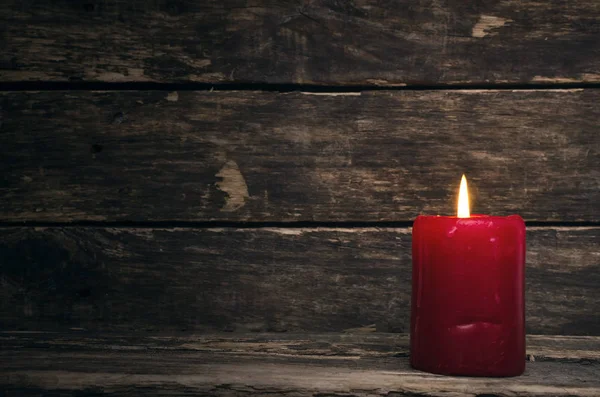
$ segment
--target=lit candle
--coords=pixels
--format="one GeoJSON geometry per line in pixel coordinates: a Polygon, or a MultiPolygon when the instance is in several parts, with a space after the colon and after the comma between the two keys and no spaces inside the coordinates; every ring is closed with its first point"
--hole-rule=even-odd
{"type": "Polygon", "coordinates": [[[417,216],[413,226],[413,266],[411,328],[411,365],[416,369],[439,374],[477,376],[514,376],[522,374],[525,368],[524,270],[525,260],[525,224],[519,215],[504,217],[480,215],[470,215],[466,179],[463,175],[460,189],[457,216],[417,216]]]}

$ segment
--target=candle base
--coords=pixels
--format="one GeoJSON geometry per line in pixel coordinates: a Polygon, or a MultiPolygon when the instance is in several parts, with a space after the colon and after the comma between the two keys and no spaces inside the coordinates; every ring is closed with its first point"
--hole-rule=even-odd
{"type": "Polygon", "coordinates": [[[525,370],[525,361],[523,361],[523,365],[514,368],[506,369],[491,369],[486,367],[480,368],[471,367],[467,368],[449,368],[437,365],[422,365],[413,362],[411,357],[411,366],[413,369],[429,373],[448,376],[486,377],[514,377],[522,375],[525,370]]]}
{"type": "Polygon", "coordinates": [[[444,375],[490,377],[508,377],[521,375],[525,369],[525,341],[520,336],[519,332],[509,331],[515,329],[514,325],[495,323],[490,320],[476,319],[471,319],[467,321],[461,321],[458,325],[443,327],[435,327],[419,334],[414,334],[411,340],[411,366],[416,369],[427,372],[444,375]]]}

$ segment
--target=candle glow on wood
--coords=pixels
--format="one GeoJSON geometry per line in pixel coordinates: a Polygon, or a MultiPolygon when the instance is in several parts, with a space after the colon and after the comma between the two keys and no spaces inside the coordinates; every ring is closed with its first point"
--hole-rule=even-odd
{"type": "Polygon", "coordinates": [[[463,173],[460,185],[458,202],[457,217],[460,218],[469,218],[470,216],[469,199],[468,194],[467,181],[465,176],[463,173]]]}

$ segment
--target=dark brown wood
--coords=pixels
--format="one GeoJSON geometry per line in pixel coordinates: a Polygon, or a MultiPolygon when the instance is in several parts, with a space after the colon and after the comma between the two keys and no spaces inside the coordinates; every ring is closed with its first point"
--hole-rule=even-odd
{"type": "MultiPolygon", "coordinates": [[[[410,318],[411,242],[410,229],[374,228],[343,229],[329,228],[305,229],[151,229],[74,227],[62,228],[11,228],[0,229],[0,295],[0,329],[43,330],[77,328],[92,330],[133,330],[138,332],[176,330],[277,331],[338,331],[355,328],[406,333],[410,318]]],[[[526,283],[527,332],[537,334],[600,335],[600,264],[597,259],[600,228],[529,228],[526,283]]]]}
{"type": "Polygon", "coordinates": [[[0,139],[0,221],[208,221],[411,221],[418,213],[454,214],[458,183],[463,172],[469,177],[474,212],[501,215],[519,213],[529,221],[600,221],[600,136],[598,129],[600,91],[593,90],[503,91],[451,91],[369,92],[334,95],[285,94],[264,92],[12,92],[0,94],[3,116],[0,139]]]}
{"type": "Polygon", "coordinates": [[[600,392],[599,338],[547,337],[528,336],[528,348],[529,359],[525,375],[513,378],[489,378],[445,377],[412,370],[408,364],[408,339],[406,335],[373,334],[369,335],[320,334],[285,335],[191,335],[148,337],[137,335],[98,336],[83,333],[66,335],[37,333],[31,334],[1,333],[0,389],[8,396],[45,395],[49,393],[59,393],[64,396],[113,395],[180,395],[237,396],[241,395],[344,396],[501,396],[597,396],[600,392]],[[543,351],[553,351],[552,355],[546,357],[543,351]]]}
{"type": "MultiPolygon", "coordinates": [[[[312,358],[320,356],[326,358],[354,359],[358,354],[362,358],[393,357],[409,357],[409,335],[404,333],[386,333],[362,330],[349,330],[342,333],[219,333],[191,334],[186,332],[164,333],[90,333],[79,329],[66,332],[46,332],[0,331],[0,341],[3,349],[48,349],[86,351],[90,352],[103,350],[124,351],[155,350],[162,349],[168,351],[188,351],[208,353],[242,354],[252,356],[267,354],[312,358]]],[[[532,362],[573,361],[591,364],[600,364],[600,338],[595,336],[534,335],[526,335],[527,361],[532,362]]]]}
{"type": "Polygon", "coordinates": [[[225,0],[194,1],[190,0],[40,1],[3,1],[0,5],[0,81],[203,82],[254,82],[347,85],[352,84],[366,85],[600,82],[600,35],[597,22],[600,18],[600,4],[595,0],[582,0],[543,2],[528,0],[453,1],[449,2],[405,0],[387,2],[374,0],[258,1],[225,0]]]}

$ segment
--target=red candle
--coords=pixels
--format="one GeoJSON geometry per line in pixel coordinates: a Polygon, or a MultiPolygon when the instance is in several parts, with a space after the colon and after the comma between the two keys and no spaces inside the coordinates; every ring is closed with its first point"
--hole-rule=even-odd
{"type": "Polygon", "coordinates": [[[525,224],[519,215],[501,217],[469,214],[466,180],[463,175],[459,197],[459,211],[457,217],[434,216],[418,216],[413,225],[413,268],[411,330],[411,365],[417,369],[437,374],[478,376],[516,376],[522,374],[525,368],[524,274],[525,254],[525,224]]]}

